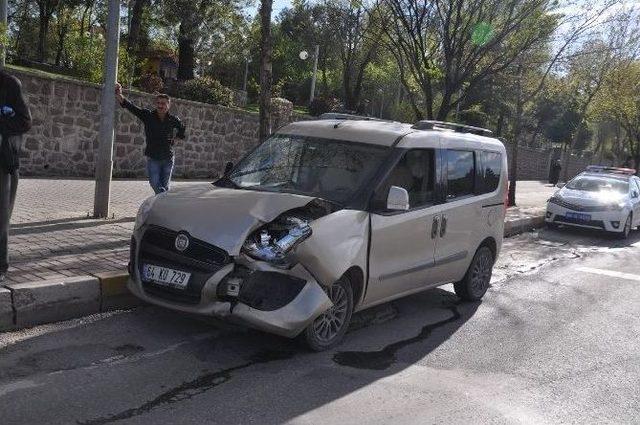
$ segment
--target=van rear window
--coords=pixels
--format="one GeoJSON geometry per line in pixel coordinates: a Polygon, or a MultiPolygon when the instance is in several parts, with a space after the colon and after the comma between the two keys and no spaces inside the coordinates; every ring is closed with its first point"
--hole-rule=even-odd
{"type": "Polygon", "coordinates": [[[474,187],[475,167],[474,154],[472,151],[450,150],[446,150],[448,190],[447,193],[447,199],[453,199],[464,196],[471,195],[474,193],[474,187]]]}
{"type": "Polygon", "coordinates": [[[495,191],[498,187],[502,170],[502,154],[495,152],[482,151],[480,153],[481,161],[483,168],[481,175],[480,190],[481,188],[482,193],[489,193],[495,191]]]}

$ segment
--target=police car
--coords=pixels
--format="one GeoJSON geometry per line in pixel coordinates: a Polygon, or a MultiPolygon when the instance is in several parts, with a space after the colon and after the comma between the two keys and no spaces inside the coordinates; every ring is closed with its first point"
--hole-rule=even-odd
{"type": "Polygon", "coordinates": [[[640,178],[635,176],[636,170],[631,169],[599,166],[588,166],[586,171],[580,174],[561,187],[548,201],[545,221],[549,227],[570,226],[601,230],[612,233],[623,239],[628,237],[632,229],[640,226],[640,178]]]}

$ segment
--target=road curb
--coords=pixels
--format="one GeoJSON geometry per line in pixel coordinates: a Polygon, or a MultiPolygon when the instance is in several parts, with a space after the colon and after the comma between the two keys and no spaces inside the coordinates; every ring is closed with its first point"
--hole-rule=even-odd
{"type": "MultiPolygon", "coordinates": [[[[128,272],[105,272],[59,280],[34,282],[15,284],[7,284],[0,288],[0,331],[10,331],[47,323],[55,322],[118,309],[126,309],[145,304],[127,290],[128,272]]],[[[544,225],[544,215],[523,217],[505,222],[504,237],[511,237],[531,230],[544,225]]]]}
{"type": "Polygon", "coordinates": [[[98,273],[94,275],[99,279],[101,295],[100,312],[136,307],[144,303],[135,296],[127,289],[127,282],[129,277],[127,273],[119,272],[107,272],[105,273],[98,273]]]}
{"type": "Polygon", "coordinates": [[[542,227],[544,224],[544,215],[536,215],[538,216],[523,217],[512,220],[505,222],[504,231],[504,237],[510,237],[525,233],[532,230],[536,228],[542,227]]]}
{"type": "Polygon", "coordinates": [[[0,287],[0,331],[5,331],[13,329],[15,327],[14,320],[14,313],[11,290],[0,287]]]}
{"type": "Polygon", "coordinates": [[[16,328],[23,328],[51,322],[69,319],[95,313],[100,307],[100,290],[98,278],[90,276],[80,276],[65,279],[23,283],[8,284],[4,287],[11,292],[14,313],[13,322],[16,328]]]}

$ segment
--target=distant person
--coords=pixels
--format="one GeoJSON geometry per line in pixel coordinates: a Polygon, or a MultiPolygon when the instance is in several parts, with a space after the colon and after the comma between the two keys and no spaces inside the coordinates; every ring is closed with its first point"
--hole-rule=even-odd
{"type": "Polygon", "coordinates": [[[555,186],[556,185],[558,184],[562,167],[561,163],[559,159],[557,159],[552,162],[550,173],[549,183],[555,186]]]}
{"type": "Polygon", "coordinates": [[[31,128],[31,114],[23,96],[20,80],[0,69],[0,281],[4,281],[8,268],[8,231],[17,191],[19,176],[19,153],[22,142],[22,135],[31,128]]]}
{"type": "Polygon", "coordinates": [[[133,104],[123,96],[121,84],[116,84],[116,98],[120,105],[128,110],[141,120],[145,127],[146,145],[144,153],[147,158],[147,172],[150,185],[156,194],[168,191],[174,165],[174,153],[173,146],[176,138],[185,139],[185,127],[177,117],[169,113],[171,98],[165,94],[157,94],[155,100],[155,110],[140,108],[133,104]]]}

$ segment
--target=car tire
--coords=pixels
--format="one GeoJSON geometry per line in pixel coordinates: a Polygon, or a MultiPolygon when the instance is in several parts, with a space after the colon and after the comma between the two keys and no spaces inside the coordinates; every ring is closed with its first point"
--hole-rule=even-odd
{"type": "Polygon", "coordinates": [[[631,212],[627,217],[622,232],[620,232],[616,233],[617,238],[621,239],[623,240],[628,238],[630,234],[631,230],[631,225],[633,221],[633,218],[631,212]]]}
{"type": "Polygon", "coordinates": [[[307,347],[314,351],[323,351],[332,348],[340,343],[349,327],[354,307],[353,292],[351,282],[348,277],[344,276],[327,289],[327,294],[334,304],[332,307],[317,318],[301,333],[301,338],[307,347]]]}
{"type": "Polygon", "coordinates": [[[558,229],[558,224],[551,222],[545,222],[545,225],[547,229],[554,230],[558,229]]]}
{"type": "Polygon", "coordinates": [[[454,283],[454,288],[456,295],[467,301],[477,301],[481,299],[488,289],[490,283],[494,261],[494,255],[490,248],[486,246],[482,246],[477,250],[471,263],[464,277],[461,281],[454,283]]]}

